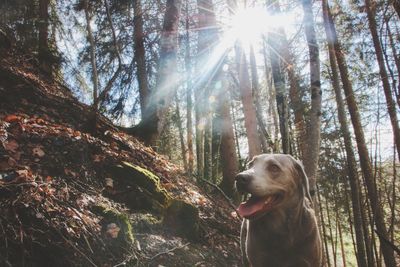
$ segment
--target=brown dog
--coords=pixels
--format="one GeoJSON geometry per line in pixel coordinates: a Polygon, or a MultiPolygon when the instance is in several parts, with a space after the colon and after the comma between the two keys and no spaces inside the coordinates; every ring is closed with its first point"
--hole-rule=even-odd
{"type": "Polygon", "coordinates": [[[290,155],[278,154],[263,154],[253,158],[249,165],[248,169],[236,175],[236,186],[239,192],[251,194],[250,198],[239,206],[238,212],[244,218],[241,231],[241,245],[245,267],[249,264],[253,267],[319,267],[322,263],[321,243],[316,220],[311,204],[311,200],[308,183],[308,179],[301,164],[290,155]]]}

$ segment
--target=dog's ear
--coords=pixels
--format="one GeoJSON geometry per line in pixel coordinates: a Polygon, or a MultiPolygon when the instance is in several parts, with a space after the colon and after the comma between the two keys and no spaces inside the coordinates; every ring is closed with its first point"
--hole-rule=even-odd
{"type": "Polygon", "coordinates": [[[311,203],[313,203],[311,196],[309,187],[309,183],[308,178],[306,174],[302,163],[299,161],[293,158],[295,168],[298,174],[301,181],[303,192],[305,197],[308,198],[311,203]]]}

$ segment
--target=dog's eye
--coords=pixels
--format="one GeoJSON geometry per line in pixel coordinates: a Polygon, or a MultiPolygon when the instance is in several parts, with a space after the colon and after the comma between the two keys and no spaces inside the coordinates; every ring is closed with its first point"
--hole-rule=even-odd
{"type": "Polygon", "coordinates": [[[269,171],[274,172],[275,172],[275,173],[280,171],[279,165],[278,167],[276,164],[269,164],[271,165],[267,165],[269,166],[267,167],[269,171]]]}

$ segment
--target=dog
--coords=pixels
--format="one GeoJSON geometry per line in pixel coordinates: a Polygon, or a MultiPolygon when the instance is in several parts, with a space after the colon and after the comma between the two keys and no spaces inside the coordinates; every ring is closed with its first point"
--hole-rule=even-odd
{"type": "Polygon", "coordinates": [[[248,169],[238,174],[235,178],[236,187],[239,193],[250,194],[250,198],[245,202],[241,203],[237,210],[244,219],[242,225],[240,237],[244,266],[259,267],[321,267],[322,260],[321,242],[316,219],[312,205],[312,199],[309,192],[309,185],[307,177],[301,163],[289,155],[281,154],[262,154],[254,157],[249,163],[248,169]]]}

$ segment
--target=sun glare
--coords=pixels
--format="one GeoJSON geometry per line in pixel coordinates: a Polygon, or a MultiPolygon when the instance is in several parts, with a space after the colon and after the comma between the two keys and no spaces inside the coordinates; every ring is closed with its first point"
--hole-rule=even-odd
{"type": "Polygon", "coordinates": [[[236,38],[245,43],[253,43],[257,41],[260,37],[268,31],[269,17],[268,13],[266,11],[259,8],[250,8],[246,9],[241,9],[236,12],[233,16],[230,25],[232,33],[236,38]]]}
{"type": "Polygon", "coordinates": [[[279,28],[283,28],[287,29],[293,26],[294,18],[293,14],[287,14],[273,15],[269,14],[265,7],[261,7],[241,8],[233,15],[231,19],[228,23],[228,27],[230,34],[234,36],[235,39],[239,40],[244,43],[249,44],[253,44],[260,40],[264,36],[269,33],[267,32],[275,31],[279,28]]]}

